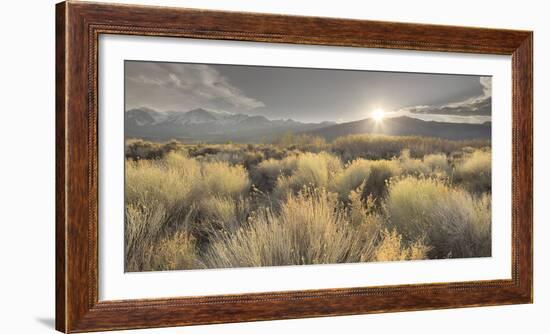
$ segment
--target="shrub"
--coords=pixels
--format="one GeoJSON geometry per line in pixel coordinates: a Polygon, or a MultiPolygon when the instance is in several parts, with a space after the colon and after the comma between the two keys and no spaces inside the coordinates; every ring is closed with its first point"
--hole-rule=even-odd
{"type": "Polygon", "coordinates": [[[438,154],[429,154],[424,156],[423,160],[424,164],[429,170],[434,175],[442,173],[447,173],[449,169],[449,165],[445,154],[440,153],[438,154]]]}
{"type": "Polygon", "coordinates": [[[190,149],[190,156],[197,158],[197,160],[207,162],[224,162],[233,165],[242,165],[248,170],[252,169],[265,158],[262,152],[244,145],[233,144],[217,145],[212,144],[207,146],[192,146],[190,149]]]}
{"type": "Polygon", "coordinates": [[[125,141],[125,154],[126,158],[135,160],[146,159],[161,159],[167,154],[171,152],[178,151],[184,151],[183,145],[176,141],[171,141],[167,143],[155,143],[138,139],[130,139],[125,141]]]}
{"type": "Polygon", "coordinates": [[[380,199],[385,195],[386,189],[386,182],[392,177],[400,174],[400,168],[398,164],[395,160],[374,160],[356,159],[349,164],[340,174],[336,176],[330,188],[339,194],[341,200],[346,201],[351,191],[356,189],[363,184],[362,200],[366,200],[370,196],[376,199],[380,199]]]}
{"type": "Polygon", "coordinates": [[[232,221],[236,216],[236,206],[235,201],[231,198],[219,196],[212,196],[207,198],[200,202],[200,211],[203,218],[212,221],[217,221],[226,223],[232,221]]]}
{"type": "Polygon", "coordinates": [[[292,150],[297,149],[304,152],[309,152],[318,153],[327,149],[328,145],[326,143],[325,139],[321,137],[304,134],[300,134],[296,135],[289,132],[289,133],[284,134],[275,140],[274,143],[276,145],[283,148],[292,150]]]}
{"type": "Polygon", "coordinates": [[[202,183],[200,191],[212,195],[230,196],[234,198],[242,196],[249,190],[250,184],[247,171],[241,166],[232,166],[223,162],[203,163],[201,172],[202,176],[202,183]]]}
{"type": "Polygon", "coordinates": [[[332,144],[332,150],[336,153],[341,156],[344,161],[350,161],[358,158],[373,159],[390,159],[399,156],[401,151],[408,149],[412,158],[422,158],[424,155],[434,153],[443,153],[448,154],[463,147],[467,146],[479,148],[491,145],[489,140],[470,140],[458,141],[427,137],[413,136],[391,136],[371,134],[362,135],[352,135],[336,138],[332,144]]]}
{"type": "Polygon", "coordinates": [[[454,177],[457,182],[462,184],[466,189],[474,193],[482,193],[491,191],[491,152],[476,150],[464,159],[464,161],[456,167],[454,177]]]}
{"type": "Polygon", "coordinates": [[[475,257],[490,256],[491,252],[490,243],[490,206],[487,198],[478,199],[461,189],[451,188],[441,181],[434,179],[419,179],[412,177],[407,177],[391,182],[386,205],[391,225],[401,234],[406,242],[410,243],[425,238],[426,243],[434,247],[430,252],[430,257],[440,258],[453,257],[475,257]]]}
{"type": "Polygon", "coordinates": [[[402,243],[402,236],[395,231],[382,230],[382,238],[376,249],[374,256],[374,261],[393,261],[416,260],[427,259],[427,254],[430,248],[422,243],[420,240],[408,246],[402,243]]]}
{"type": "Polygon", "coordinates": [[[382,200],[385,196],[387,192],[387,187],[386,183],[391,179],[389,178],[400,175],[401,171],[401,167],[399,165],[396,160],[380,160],[376,161],[370,161],[370,169],[371,173],[365,184],[363,194],[363,200],[369,197],[373,197],[375,199],[382,200]]]}
{"type": "Polygon", "coordinates": [[[288,156],[281,160],[271,159],[265,160],[260,163],[252,173],[252,180],[255,186],[262,191],[271,192],[274,188],[278,178],[281,176],[290,176],[296,169],[298,160],[296,156],[288,156]]]}
{"type": "Polygon", "coordinates": [[[409,175],[414,175],[418,176],[429,175],[431,171],[429,167],[424,164],[422,160],[413,158],[411,158],[409,149],[404,149],[401,153],[399,157],[399,163],[402,170],[404,174],[409,175]]]}
{"type": "Polygon", "coordinates": [[[310,264],[356,262],[367,260],[372,257],[371,245],[365,242],[365,236],[353,229],[345,220],[344,211],[339,208],[336,196],[330,194],[324,191],[300,192],[297,196],[289,195],[281,206],[280,212],[276,213],[269,209],[264,210],[252,217],[248,226],[242,228],[232,235],[221,234],[213,242],[203,258],[203,265],[209,268],[232,267],[297,265],[310,264]]]}
{"type": "Polygon", "coordinates": [[[212,236],[219,232],[228,233],[233,233],[239,228],[246,223],[251,210],[248,199],[235,199],[228,197],[216,196],[212,196],[202,200],[199,205],[198,212],[193,228],[193,232],[197,239],[200,246],[209,243],[212,236]]]}
{"type": "Polygon", "coordinates": [[[330,188],[338,193],[341,200],[347,200],[349,195],[351,191],[355,190],[367,181],[370,175],[371,171],[371,166],[370,162],[364,159],[356,159],[350,163],[346,166],[342,173],[338,174],[331,185],[330,188]]]}
{"type": "Polygon", "coordinates": [[[450,141],[432,138],[363,135],[340,138],[328,144],[319,138],[306,135],[291,135],[284,144],[206,144],[154,143],[138,140],[128,140],[126,144],[125,199],[125,271],[135,271],[230,267],[405,260],[428,258],[491,256],[491,154],[486,141],[450,141]]]}
{"type": "Polygon", "coordinates": [[[284,198],[289,194],[296,193],[305,188],[327,188],[329,183],[335,175],[339,173],[342,169],[340,160],[336,157],[324,152],[319,154],[309,153],[300,154],[297,158],[296,168],[289,177],[282,176],[278,178],[274,194],[276,198],[284,198]]]}
{"type": "Polygon", "coordinates": [[[226,163],[218,162],[204,162],[200,163],[195,159],[189,158],[179,153],[169,153],[164,159],[152,161],[126,161],[126,204],[144,203],[142,205],[153,205],[149,203],[160,203],[165,209],[167,223],[180,221],[194,210],[206,198],[214,196],[230,197],[236,199],[245,196],[249,190],[250,184],[246,170],[241,166],[232,166],[226,163]]]}
{"type": "Polygon", "coordinates": [[[195,240],[189,233],[179,231],[168,237],[159,240],[151,250],[151,260],[150,264],[146,264],[142,271],[156,271],[190,269],[194,269],[199,268],[198,255],[195,248],[195,240]]]}
{"type": "Polygon", "coordinates": [[[164,226],[166,213],[162,204],[157,202],[152,202],[147,205],[141,204],[131,204],[126,206],[124,231],[125,239],[124,243],[125,247],[125,271],[138,271],[147,270],[150,266],[152,253],[151,250],[164,226]]]}
{"type": "Polygon", "coordinates": [[[130,204],[141,203],[145,205],[151,205],[151,203],[159,203],[163,205],[169,216],[171,211],[184,204],[188,204],[200,178],[201,173],[200,168],[200,164],[194,160],[190,159],[178,154],[172,153],[162,160],[156,160],[152,161],[146,160],[135,161],[127,160],[125,170],[125,200],[126,204],[130,204]]]}
{"type": "Polygon", "coordinates": [[[385,218],[376,211],[376,207],[372,196],[363,201],[362,197],[364,184],[358,188],[350,192],[349,199],[349,203],[347,215],[350,225],[357,231],[358,235],[362,236],[362,243],[366,246],[362,259],[364,261],[372,261],[380,234],[380,231],[386,223],[385,218]]]}
{"type": "MultiPolygon", "coordinates": [[[[232,166],[224,162],[200,162],[181,153],[170,152],[161,160],[126,160],[126,192],[125,196],[126,210],[125,228],[126,248],[126,268],[131,271],[148,270],[157,270],[152,268],[169,268],[171,264],[162,264],[158,253],[171,251],[173,255],[176,250],[159,245],[160,238],[167,242],[183,242],[182,235],[176,239],[171,239],[175,232],[195,234],[200,240],[190,237],[186,247],[194,247],[196,241],[207,242],[204,238],[211,229],[223,227],[229,230],[240,224],[246,215],[242,210],[249,210],[240,200],[247,195],[250,184],[246,170],[241,166],[232,166]]],[[[180,253],[179,258],[175,263],[185,263],[180,253]]]]}

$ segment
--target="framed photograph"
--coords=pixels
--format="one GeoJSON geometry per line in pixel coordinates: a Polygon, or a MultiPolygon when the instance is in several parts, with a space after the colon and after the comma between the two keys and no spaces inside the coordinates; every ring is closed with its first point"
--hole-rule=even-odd
{"type": "Polygon", "coordinates": [[[56,329],[65,332],[111,330],[527,303],[532,303],[532,157],[533,32],[523,31],[275,15],[66,1],[56,5],[56,329]]]}

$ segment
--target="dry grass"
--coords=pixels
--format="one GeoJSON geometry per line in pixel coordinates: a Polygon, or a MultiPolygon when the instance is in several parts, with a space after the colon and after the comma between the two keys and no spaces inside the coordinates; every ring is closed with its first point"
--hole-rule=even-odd
{"type": "Polygon", "coordinates": [[[168,237],[159,240],[151,250],[151,261],[148,268],[143,269],[143,271],[147,270],[156,271],[175,270],[183,268],[188,269],[194,269],[199,268],[199,263],[197,258],[197,254],[195,250],[195,239],[188,233],[179,231],[168,237]]]}
{"type": "Polygon", "coordinates": [[[250,184],[246,170],[241,166],[234,166],[220,162],[200,162],[181,153],[170,152],[161,160],[126,160],[126,214],[125,225],[126,271],[155,270],[158,266],[153,265],[153,249],[157,249],[159,243],[172,240],[166,236],[181,231],[188,233],[200,231],[197,236],[202,236],[202,230],[210,229],[214,226],[233,226],[239,224],[234,220],[240,216],[236,214],[237,203],[248,191],[250,184]],[[203,227],[199,226],[205,222],[203,227]]]}
{"type": "Polygon", "coordinates": [[[415,260],[419,260],[428,258],[427,254],[430,249],[431,248],[427,246],[420,240],[410,245],[405,245],[402,241],[402,236],[394,230],[393,231],[383,230],[382,233],[382,239],[379,244],[374,255],[375,261],[394,261],[415,260]]]}
{"type": "Polygon", "coordinates": [[[342,157],[343,161],[349,161],[357,158],[374,159],[390,159],[399,156],[402,151],[406,149],[410,151],[410,155],[414,158],[421,158],[427,154],[440,153],[448,154],[467,146],[476,148],[480,148],[490,146],[490,142],[486,140],[474,140],[456,141],[437,138],[414,136],[397,136],[375,135],[351,135],[338,138],[333,141],[331,149],[342,157]]]}
{"type": "Polygon", "coordinates": [[[330,185],[330,189],[338,193],[341,200],[348,200],[348,196],[350,195],[350,192],[354,191],[368,180],[371,173],[371,164],[368,160],[362,159],[356,159],[347,165],[343,171],[335,177],[334,182],[330,185]]]}
{"type": "Polygon", "coordinates": [[[160,144],[137,140],[128,141],[126,166],[125,271],[166,270],[250,266],[290,265],[489,256],[491,252],[491,154],[486,141],[457,142],[423,137],[350,136],[327,143],[315,136],[284,136],[277,144],[183,144],[176,142],[160,144]]]}
{"type": "Polygon", "coordinates": [[[263,160],[254,170],[252,174],[252,180],[255,186],[262,191],[271,192],[274,188],[279,177],[289,177],[297,168],[297,162],[298,160],[296,156],[289,156],[280,160],[274,159],[263,160]]]}
{"type": "Polygon", "coordinates": [[[331,184],[330,188],[339,194],[341,200],[346,201],[351,191],[357,189],[360,185],[364,184],[362,196],[364,200],[370,196],[381,201],[386,193],[386,183],[390,178],[401,174],[401,167],[398,161],[394,160],[374,160],[356,159],[347,165],[343,171],[334,178],[334,182],[331,184]]]}
{"type": "Polygon", "coordinates": [[[429,172],[433,174],[437,174],[448,173],[450,168],[446,154],[439,153],[437,154],[429,154],[424,156],[423,159],[424,165],[428,168],[429,172]]]}
{"type": "Polygon", "coordinates": [[[274,197],[281,199],[290,194],[295,194],[305,188],[326,189],[334,176],[341,172],[342,168],[340,160],[336,157],[325,152],[317,154],[313,153],[305,153],[297,156],[296,167],[289,176],[280,176],[277,180],[274,192],[274,197]]]}
{"type": "Polygon", "coordinates": [[[476,150],[466,157],[457,167],[454,174],[455,180],[463,185],[468,190],[474,193],[485,193],[491,191],[491,152],[476,150]]]}
{"type": "Polygon", "coordinates": [[[152,255],[151,251],[155,244],[166,220],[166,213],[163,206],[159,203],[151,202],[150,206],[131,204],[126,206],[125,225],[125,271],[138,271],[151,270],[152,255]]]}
{"type": "Polygon", "coordinates": [[[385,198],[387,191],[387,183],[392,177],[400,175],[402,172],[403,167],[399,165],[396,160],[379,160],[370,162],[371,173],[365,184],[363,194],[363,198],[366,198],[370,196],[379,201],[381,201],[385,198]]]}
{"type": "Polygon", "coordinates": [[[426,165],[422,159],[412,158],[408,149],[404,149],[401,153],[399,157],[399,163],[404,175],[409,175],[422,176],[430,174],[430,168],[426,165]]]}
{"type": "Polygon", "coordinates": [[[436,179],[425,178],[421,179],[408,176],[391,182],[386,206],[391,224],[404,238],[408,242],[424,239],[433,248],[430,253],[430,257],[440,258],[457,257],[491,256],[490,244],[490,205],[488,197],[477,198],[462,189],[451,187],[436,179]]]}
{"type": "Polygon", "coordinates": [[[268,209],[260,212],[250,219],[250,224],[231,235],[221,234],[213,241],[210,248],[203,258],[203,263],[207,268],[265,266],[358,262],[370,259],[372,255],[372,245],[365,241],[365,236],[349,225],[338,205],[336,197],[324,191],[302,192],[296,196],[290,195],[281,206],[281,210],[277,213],[268,209]]]}

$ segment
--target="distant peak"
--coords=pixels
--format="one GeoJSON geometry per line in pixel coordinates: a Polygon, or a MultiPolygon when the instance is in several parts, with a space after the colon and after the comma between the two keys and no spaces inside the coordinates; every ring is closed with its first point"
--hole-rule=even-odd
{"type": "Polygon", "coordinates": [[[265,116],[261,115],[251,115],[253,116],[248,116],[249,118],[254,119],[268,120],[265,116]]]}
{"type": "Polygon", "coordinates": [[[210,111],[202,108],[196,108],[194,109],[193,109],[187,112],[188,113],[210,113],[210,111]]]}
{"type": "Polygon", "coordinates": [[[157,111],[151,108],[142,106],[144,107],[131,108],[125,111],[128,112],[157,112],[157,111]]]}

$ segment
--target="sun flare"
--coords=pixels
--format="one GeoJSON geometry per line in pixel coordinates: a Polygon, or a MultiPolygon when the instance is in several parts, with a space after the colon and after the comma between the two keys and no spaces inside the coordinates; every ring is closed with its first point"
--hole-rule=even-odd
{"type": "Polygon", "coordinates": [[[385,118],[385,114],[384,110],[380,109],[376,109],[371,113],[371,117],[375,120],[377,121],[381,121],[385,118]]]}

